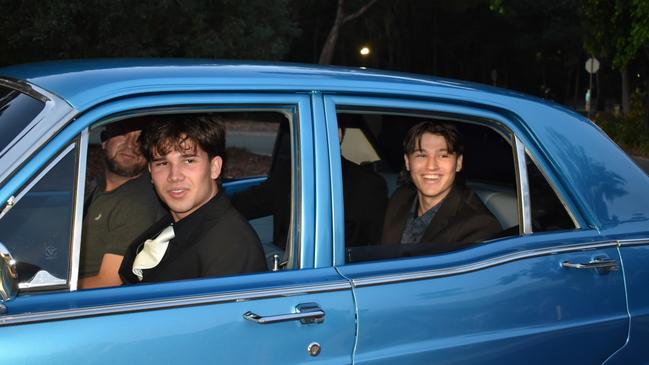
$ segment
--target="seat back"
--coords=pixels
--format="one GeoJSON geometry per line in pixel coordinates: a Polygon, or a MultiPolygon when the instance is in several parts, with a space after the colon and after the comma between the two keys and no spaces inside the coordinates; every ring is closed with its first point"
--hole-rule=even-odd
{"type": "Polygon", "coordinates": [[[504,230],[511,228],[518,225],[517,202],[516,194],[514,189],[490,184],[472,182],[466,183],[478,196],[496,218],[499,222],[504,230]]]}

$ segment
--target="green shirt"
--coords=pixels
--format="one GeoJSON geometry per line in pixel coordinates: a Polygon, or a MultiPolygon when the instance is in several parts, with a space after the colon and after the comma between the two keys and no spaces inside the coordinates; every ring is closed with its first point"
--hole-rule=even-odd
{"type": "Polygon", "coordinates": [[[99,271],[103,256],[108,253],[122,256],[132,241],[167,213],[161,204],[150,182],[150,174],[143,173],[140,177],[130,180],[111,192],[105,192],[103,186],[98,186],[93,192],[84,217],[81,244],[81,255],[79,277],[95,276],[99,271]]]}

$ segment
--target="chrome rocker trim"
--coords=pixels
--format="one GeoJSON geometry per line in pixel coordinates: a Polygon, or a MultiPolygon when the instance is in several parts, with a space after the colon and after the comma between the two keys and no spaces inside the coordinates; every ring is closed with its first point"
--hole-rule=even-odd
{"type": "Polygon", "coordinates": [[[78,318],[156,310],[190,306],[240,302],[245,301],[327,292],[331,292],[351,289],[351,284],[345,280],[337,282],[317,285],[304,285],[280,288],[273,288],[256,290],[192,296],[186,297],[155,300],[91,307],[48,311],[37,313],[29,313],[13,315],[0,315],[0,326],[4,326],[78,318]]]}

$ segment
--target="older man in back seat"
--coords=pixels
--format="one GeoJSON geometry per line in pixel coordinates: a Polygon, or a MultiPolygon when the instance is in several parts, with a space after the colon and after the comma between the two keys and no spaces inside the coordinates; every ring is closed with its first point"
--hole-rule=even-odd
{"type": "Polygon", "coordinates": [[[498,221],[471,190],[456,180],[456,174],[461,171],[463,160],[463,148],[460,135],[456,128],[449,124],[443,124],[426,121],[418,124],[409,130],[403,142],[405,166],[408,173],[409,182],[397,190],[390,199],[386,214],[382,238],[382,244],[434,243],[429,253],[447,252],[462,248],[473,242],[479,242],[490,238],[501,230],[498,221]]]}

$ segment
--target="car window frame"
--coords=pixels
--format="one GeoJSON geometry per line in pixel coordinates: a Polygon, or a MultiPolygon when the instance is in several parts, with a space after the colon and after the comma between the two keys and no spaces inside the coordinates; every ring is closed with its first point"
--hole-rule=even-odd
{"type": "MultiPolygon", "coordinates": [[[[77,154],[75,176],[75,185],[73,189],[75,195],[73,219],[71,231],[69,268],[66,286],[66,291],[75,292],[78,288],[78,274],[85,188],[85,183],[89,135],[89,128],[140,115],[157,114],[195,113],[240,110],[277,110],[286,112],[290,119],[290,133],[292,141],[291,154],[293,176],[292,187],[293,194],[292,201],[297,202],[297,206],[291,209],[291,217],[292,227],[290,231],[292,245],[289,254],[289,261],[295,270],[313,268],[313,248],[307,244],[313,240],[307,238],[313,229],[303,222],[311,221],[314,214],[313,204],[302,187],[314,174],[310,164],[301,164],[302,159],[312,159],[313,141],[310,137],[312,130],[310,121],[303,121],[302,115],[311,116],[309,96],[297,94],[282,94],[272,93],[244,94],[215,92],[211,93],[172,93],[150,96],[136,96],[105,103],[69,121],[68,125],[38,151],[2,189],[3,194],[12,186],[18,186],[11,194],[26,187],[33,175],[47,163],[56,150],[75,141],[77,154]],[[308,133],[303,139],[300,133],[308,133]]],[[[57,287],[41,287],[43,294],[62,287],[59,284],[57,287]]]]}
{"type": "MultiPolygon", "coordinates": [[[[329,130],[337,128],[336,113],[369,113],[415,115],[428,115],[436,117],[445,117],[457,122],[465,122],[477,124],[493,129],[510,142],[514,159],[519,227],[519,236],[502,238],[505,239],[530,236],[534,234],[532,229],[531,206],[526,161],[526,153],[534,159],[537,150],[532,142],[534,138],[529,135],[529,129],[517,118],[508,111],[490,105],[460,104],[451,100],[438,99],[422,100],[404,99],[395,97],[376,95],[359,95],[329,94],[324,97],[327,120],[329,130]]],[[[344,225],[344,208],[342,192],[333,190],[332,198],[335,203],[332,212],[332,230],[334,237],[334,266],[345,266],[344,225]]],[[[557,181],[547,169],[540,158],[533,160],[574,222],[577,232],[587,226],[572,201],[565,196],[557,181]]],[[[342,186],[342,180],[339,149],[333,148],[332,141],[329,141],[331,154],[332,186],[342,186]]]]}

